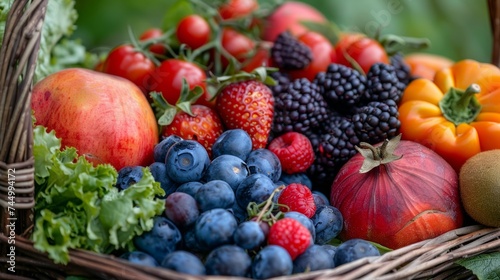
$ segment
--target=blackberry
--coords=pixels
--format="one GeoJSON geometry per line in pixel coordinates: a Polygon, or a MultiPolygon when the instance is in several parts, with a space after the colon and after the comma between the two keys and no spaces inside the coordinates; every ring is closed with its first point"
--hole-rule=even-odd
{"type": "Polygon", "coordinates": [[[366,77],[356,70],[343,65],[331,63],[325,71],[317,74],[313,82],[321,88],[321,92],[325,99],[329,104],[331,106],[341,111],[347,111],[358,103],[365,91],[366,77]]]}
{"type": "Polygon", "coordinates": [[[318,86],[305,78],[301,78],[293,81],[287,87],[283,87],[281,91],[275,96],[275,104],[274,109],[275,111],[273,125],[273,133],[277,135],[290,131],[294,131],[306,134],[308,130],[316,128],[320,126],[324,120],[328,118],[328,105],[321,94],[318,86]]]}
{"type": "Polygon", "coordinates": [[[408,85],[411,80],[410,67],[404,60],[404,58],[402,54],[401,53],[397,53],[390,57],[390,63],[396,70],[396,76],[398,77],[399,81],[406,85],[408,85]]]}
{"type": "Polygon", "coordinates": [[[272,48],[271,49],[271,56],[275,63],[281,69],[291,70],[295,70],[302,69],[308,66],[312,59],[312,53],[309,47],[298,40],[288,31],[286,31],[279,34],[275,40],[272,48]]]}
{"type": "Polygon", "coordinates": [[[398,134],[400,126],[398,107],[394,100],[390,99],[384,102],[373,101],[358,109],[358,112],[352,116],[352,122],[354,126],[354,129],[360,141],[367,142],[371,144],[375,144],[381,142],[386,139],[390,139],[398,134]]]}
{"type": "Polygon", "coordinates": [[[308,171],[308,174],[313,182],[313,190],[317,190],[326,194],[329,195],[330,188],[333,181],[340,168],[353,156],[357,153],[355,146],[359,144],[360,141],[355,132],[353,124],[350,119],[344,117],[336,120],[331,123],[327,133],[319,135],[319,139],[316,139],[314,147],[316,157],[315,161],[308,171]]]}
{"type": "Polygon", "coordinates": [[[269,86],[273,94],[273,96],[275,96],[280,92],[284,89],[283,88],[288,86],[292,80],[292,79],[288,73],[281,71],[277,71],[275,72],[271,72],[270,76],[276,81],[276,85],[269,86]]]}
{"type": "Polygon", "coordinates": [[[372,101],[385,101],[390,99],[394,100],[396,104],[400,102],[401,97],[406,85],[399,80],[397,76],[397,72],[395,67],[391,65],[382,63],[374,63],[370,69],[367,74],[367,80],[366,84],[367,88],[362,98],[365,103],[372,101]]]}

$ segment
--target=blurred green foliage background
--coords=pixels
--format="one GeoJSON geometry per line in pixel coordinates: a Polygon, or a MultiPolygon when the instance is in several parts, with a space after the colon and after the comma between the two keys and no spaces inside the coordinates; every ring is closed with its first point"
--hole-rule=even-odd
{"type": "MultiPolygon", "coordinates": [[[[428,38],[431,42],[431,46],[422,51],[446,56],[454,60],[469,58],[485,62],[490,62],[492,42],[487,0],[350,0],[301,0],[323,12],[325,16],[344,30],[358,31],[373,35],[374,30],[380,29],[381,34],[393,34],[412,37],[428,38]]],[[[73,37],[81,39],[84,45],[91,51],[102,51],[113,47],[128,40],[128,26],[137,35],[148,28],[161,26],[165,12],[175,0],[150,0],[146,1],[128,0],[76,0],[76,6],[79,16],[73,37]]],[[[260,4],[265,6],[276,0],[259,0],[260,4]]]]}

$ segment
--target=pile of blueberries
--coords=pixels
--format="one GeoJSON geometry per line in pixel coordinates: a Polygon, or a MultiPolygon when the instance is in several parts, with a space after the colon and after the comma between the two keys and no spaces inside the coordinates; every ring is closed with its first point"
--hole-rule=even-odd
{"type": "MultiPolygon", "coordinates": [[[[328,199],[323,193],[312,191],[317,208],[314,216],[310,218],[299,212],[293,211],[284,212],[284,216],[296,219],[310,231],[313,240],[306,251],[293,260],[283,247],[266,244],[266,238],[270,225],[266,222],[256,219],[247,209],[250,204],[256,205],[265,203],[269,198],[276,203],[279,192],[275,191],[278,187],[292,183],[301,183],[311,188],[311,182],[305,174],[287,174],[282,172],[280,162],[276,155],[266,148],[253,150],[251,139],[243,129],[226,130],[213,145],[211,158],[205,148],[195,140],[186,140],[174,135],[164,138],[154,149],[155,162],[148,167],[155,179],[165,191],[165,212],[160,216],[155,217],[152,230],[134,238],[135,251],[124,253],[121,257],[137,264],[166,268],[177,272],[195,275],[220,275],[263,279],[315,270],[330,269],[366,256],[376,256],[380,254],[374,245],[364,240],[355,239],[344,242],[337,246],[331,244],[341,231],[343,222],[342,214],[329,203],[328,199]]],[[[116,186],[122,190],[130,187],[142,177],[144,170],[143,166],[128,166],[119,170],[116,186]]]]}

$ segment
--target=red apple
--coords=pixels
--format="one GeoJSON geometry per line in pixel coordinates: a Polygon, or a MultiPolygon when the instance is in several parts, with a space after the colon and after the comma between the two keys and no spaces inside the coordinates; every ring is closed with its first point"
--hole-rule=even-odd
{"type": "Polygon", "coordinates": [[[301,22],[304,21],[311,21],[321,23],[326,23],[327,21],[326,17],[319,11],[311,5],[305,3],[294,1],[288,1],[279,6],[266,18],[264,26],[263,39],[267,41],[274,41],[279,34],[287,30],[296,36],[300,36],[308,30],[301,22]]]}
{"type": "Polygon", "coordinates": [[[159,133],[156,119],[151,107],[141,90],[134,84],[128,80],[107,74],[85,69],[71,68],[54,73],[35,84],[32,94],[32,106],[37,124],[47,127],[48,131],[55,130],[57,137],[62,138],[62,145],[75,147],[80,155],[84,155],[92,164],[109,163],[118,170],[125,166],[141,165],[146,166],[153,162],[153,149],[159,140],[159,133]]]}

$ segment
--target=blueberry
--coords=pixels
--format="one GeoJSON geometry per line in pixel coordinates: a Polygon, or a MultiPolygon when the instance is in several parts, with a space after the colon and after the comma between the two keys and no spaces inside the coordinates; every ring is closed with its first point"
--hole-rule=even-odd
{"type": "Polygon", "coordinates": [[[242,208],[236,201],[229,210],[235,217],[238,223],[240,223],[248,219],[248,212],[246,208],[242,208]]]}
{"type": "Polygon", "coordinates": [[[322,205],[317,208],[315,214],[311,218],[315,226],[316,232],[316,239],[315,243],[320,244],[325,244],[332,239],[337,237],[342,229],[343,225],[343,217],[341,213],[338,209],[333,206],[329,205],[322,205]]]}
{"type": "Polygon", "coordinates": [[[212,152],[213,158],[226,154],[235,156],[245,161],[248,155],[252,150],[252,141],[248,133],[242,129],[231,129],[225,131],[217,138],[212,147],[212,152]]]}
{"type": "Polygon", "coordinates": [[[246,163],[241,159],[235,156],[231,155],[222,155],[213,159],[206,171],[204,175],[204,181],[218,180],[222,180],[226,182],[230,185],[233,190],[235,190],[242,180],[248,176],[250,172],[246,163]]]}
{"type": "Polygon", "coordinates": [[[154,147],[153,153],[155,162],[160,162],[165,163],[166,154],[172,145],[183,140],[180,136],[174,135],[169,135],[163,139],[157,144],[154,147]]]}
{"type": "Polygon", "coordinates": [[[334,262],[331,256],[327,250],[320,245],[314,244],[306,249],[306,251],[299,255],[293,262],[293,273],[298,273],[318,270],[329,269],[334,267],[334,262]]]}
{"type": "Polygon", "coordinates": [[[215,275],[232,276],[243,277],[248,276],[251,266],[251,259],[245,250],[235,245],[223,245],[212,250],[207,256],[205,262],[205,266],[207,275],[215,275]]]}
{"type": "Polygon", "coordinates": [[[271,195],[275,188],[274,184],[270,178],[263,174],[253,174],[246,177],[240,184],[237,188],[235,193],[237,202],[242,208],[246,209],[249,203],[252,202],[260,203],[266,200],[271,195]]]}
{"type": "Polygon", "coordinates": [[[306,173],[298,173],[290,174],[282,172],[281,176],[279,180],[283,182],[286,186],[292,183],[298,183],[302,184],[306,186],[310,189],[312,189],[312,182],[306,173]]]}
{"type": "Polygon", "coordinates": [[[231,208],[235,201],[235,195],[233,190],[229,184],[224,181],[220,180],[214,180],[205,183],[199,188],[194,197],[198,205],[199,210],[202,212],[212,209],[219,208],[231,208]]]}
{"type": "Polygon", "coordinates": [[[165,256],[161,263],[161,267],[163,267],[174,271],[191,275],[205,275],[205,267],[202,262],[197,256],[190,252],[181,250],[176,251],[172,252],[165,256]]]}
{"type": "Polygon", "coordinates": [[[316,206],[318,207],[322,205],[330,205],[330,204],[329,200],[325,194],[319,191],[315,190],[313,190],[312,193],[316,206]]]}
{"type": "Polygon", "coordinates": [[[233,234],[237,227],[237,222],[235,217],[228,210],[217,208],[203,212],[195,223],[195,232],[197,241],[205,248],[212,249],[222,245],[233,243],[233,234]]]}
{"type": "Polygon", "coordinates": [[[274,153],[267,149],[262,148],[251,151],[248,156],[246,162],[249,168],[251,174],[257,174],[255,173],[263,174],[269,177],[273,182],[277,182],[281,176],[282,172],[281,164],[278,157],[274,153]]]}
{"type": "Polygon", "coordinates": [[[337,250],[334,256],[334,262],[336,266],[337,266],[351,262],[364,257],[375,256],[380,256],[380,252],[374,245],[367,241],[362,239],[350,239],[340,244],[337,248],[337,250]]]}
{"type": "Polygon", "coordinates": [[[210,158],[205,148],[198,142],[194,140],[183,140],[172,145],[166,156],[167,175],[173,180],[178,183],[183,183],[193,181],[199,181],[210,163],[210,158]]]}
{"type": "Polygon", "coordinates": [[[160,263],[166,255],[174,251],[181,240],[181,233],[174,223],[166,218],[161,216],[154,217],[154,225],[152,229],[134,238],[134,244],[139,250],[149,254],[159,263],[160,263]]]}
{"type": "Polygon", "coordinates": [[[186,193],[190,195],[194,198],[194,197],[196,193],[203,185],[204,184],[198,181],[190,181],[192,182],[187,182],[180,185],[178,187],[176,190],[177,192],[181,192],[186,193]]]}
{"type": "Polygon", "coordinates": [[[292,218],[298,221],[308,229],[311,234],[312,240],[311,244],[315,243],[315,239],[316,233],[315,227],[313,221],[305,215],[299,212],[295,211],[284,212],[284,216],[292,218]]]}
{"type": "Polygon", "coordinates": [[[156,267],[160,264],[150,255],[140,251],[132,251],[123,254],[119,257],[129,261],[132,263],[141,265],[146,266],[156,267]]]}
{"type": "Polygon", "coordinates": [[[337,265],[334,262],[334,257],[337,250],[337,247],[333,245],[329,244],[322,244],[324,245],[319,245],[321,246],[329,253],[330,257],[331,258],[333,263],[333,267],[331,268],[333,268],[337,265]]]}
{"type": "Polygon", "coordinates": [[[172,193],[177,189],[178,185],[178,183],[177,183],[170,179],[170,178],[167,173],[166,169],[167,169],[165,164],[161,162],[153,162],[149,167],[151,173],[156,182],[159,182],[161,187],[165,192],[165,197],[172,193]]]}
{"type": "Polygon", "coordinates": [[[256,279],[265,279],[273,277],[284,276],[291,275],[293,271],[293,263],[291,258],[288,252],[282,247],[275,245],[267,245],[259,251],[252,261],[252,277],[256,279]]]}
{"type": "Polygon", "coordinates": [[[195,253],[205,253],[209,251],[210,251],[207,247],[201,244],[196,237],[196,230],[195,225],[191,225],[191,226],[185,229],[184,230],[183,234],[182,243],[179,247],[188,251],[195,253]]]}
{"type": "Polygon", "coordinates": [[[141,166],[125,166],[119,170],[117,176],[116,187],[121,191],[126,189],[132,185],[138,182],[142,179],[143,175],[143,167],[141,166]]]}
{"type": "Polygon", "coordinates": [[[234,233],[234,243],[244,249],[254,249],[260,246],[264,242],[266,237],[259,223],[258,222],[249,220],[244,222],[240,223],[234,233]]]}
{"type": "Polygon", "coordinates": [[[169,219],[181,229],[185,228],[195,223],[200,214],[196,201],[192,196],[186,193],[180,192],[175,192],[166,197],[165,202],[165,216],[169,219]]]}

